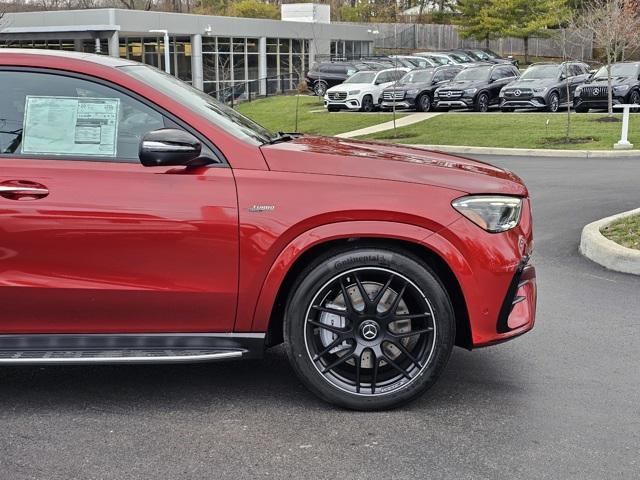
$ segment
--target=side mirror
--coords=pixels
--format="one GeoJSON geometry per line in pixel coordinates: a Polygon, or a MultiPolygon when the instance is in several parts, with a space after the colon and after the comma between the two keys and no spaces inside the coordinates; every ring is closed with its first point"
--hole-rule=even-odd
{"type": "Polygon", "coordinates": [[[142,137],[139,147],[139,159],[144,166],[201,166],[212,162],[208,159],[201,157],[202,145],[199,140],[189,133],[182,130],[174,129],[161,129],[148,132],[142,137]]]}

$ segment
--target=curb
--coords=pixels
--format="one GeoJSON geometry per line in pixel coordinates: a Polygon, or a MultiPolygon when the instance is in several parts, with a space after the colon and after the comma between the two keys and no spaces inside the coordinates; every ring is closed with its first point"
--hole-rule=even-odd
{"type": "Polygon", "coordinates": [[[620,219],[636,214],[640,214],[640,208],[614,215],[591,223],[585,226],[582,231],[579,249],[580,253],[591,260],[611,270],[638,275],[640,275],[640,250],[636,250],[624,247],[608,239],[601,233],[601,229],[620,219]]]}
{"type": "Polygon", "coordinates": [[[403,144],[403,146],[414,147],[454,154],[482,154],[493,155],[516,156],[554,157],[577,158],[632,158],[636,157],[640,160],[640,150],[623,151],[617,150],[613,151],[585,150],[534,149],[508,148],[480,147],[463,146],[435,145],[403,144]]]}

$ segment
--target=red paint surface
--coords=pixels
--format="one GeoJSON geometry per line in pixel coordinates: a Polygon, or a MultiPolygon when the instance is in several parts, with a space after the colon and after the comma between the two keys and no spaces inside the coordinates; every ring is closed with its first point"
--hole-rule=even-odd
{"type": "Polygon", "coordinates": [[[532,227],[528,200],[519,226],[502,234],[489,234],[459,215],[451,206],[451,200],[470,193],[529,195],[521,180],[512,173],[472,160],[411,148],[318,137],[303,137],[295,141],[260,148],[241,141],[174,101],[113,67],[120,60],[104,59],[105,64],[57,55],[0,53],[0,64],[66,70],[101,78],[137,93],[183,120],[218,147],[232,168],[171,169],[122,163],[22,159],[0,156],[0,183],[22,180],[47,187],[49,194],[41,198],[15,199],[0,197],[0,299],[3,309],[0,332],[191,332],[266,331],[278,290],[289,269],[305,251],[326,241],[356,237],[389,238],[414,243],[437,254],[450,266],[464,294],[474,345],[486,345],[512,337],[532,328],[535,314],[535,272],[524,292],[528,299],[508,319],[514,330],[500,335],[496,331],[497,316],[520,258],[532,249],[532,227]],[[252,205],[274,205],[273,211],[249,212],[252,205]]]}

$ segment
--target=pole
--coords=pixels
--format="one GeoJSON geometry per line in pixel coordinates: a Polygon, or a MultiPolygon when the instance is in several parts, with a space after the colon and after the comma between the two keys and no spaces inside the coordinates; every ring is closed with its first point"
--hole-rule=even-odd
{"type": "Polygon", "coordinates": [[[166,73],[171,74],[170,47],[170,42],[168,30],[164,29],[156,29],[152,30],[149,30],[149,33],[162,33],[164,38],[164,59],[165,67],[164,69],[166,73]]]}

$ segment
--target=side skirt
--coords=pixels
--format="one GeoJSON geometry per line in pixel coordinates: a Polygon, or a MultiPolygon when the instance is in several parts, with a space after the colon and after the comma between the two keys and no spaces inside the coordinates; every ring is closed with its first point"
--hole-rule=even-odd
{"type": "Polygon", "coordinates": [[[264,352],[265,333],[224,333],[220,334],[198,333],[160,334],[54,334],[0,335],[0,365],[73,364],[163,363],[186,363],[205,362],[245,358],[260,358],[264,352]]]}

